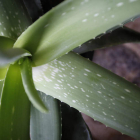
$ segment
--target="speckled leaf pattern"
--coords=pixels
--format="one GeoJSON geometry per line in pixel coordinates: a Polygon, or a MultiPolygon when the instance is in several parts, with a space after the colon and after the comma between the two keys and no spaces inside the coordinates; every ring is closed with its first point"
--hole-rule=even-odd
{"type": "Polygon", "coordinates": [[[17,39],[20,34],[31,24],[31,20],[22,1],[23,0],[0,0],[0,15],[1,13],[0,20],[0,36],[3,36],[14,39],[17,39]]]}
{"type": "Polygon", "coordinates": [[[16,65],[10,65],[6,78],[4,82],[4,86],[3,88],[1,100],[0,115],[0,140],[29,140],[29,129],[30,111],[30,103],[26,94],[23,87],[21,77],[20,70],[19,66],[15,64],[16,65]]]}
{"type": "Polygon", "coordinates": [[[108,126],[120,131],[120,132],[131,136],[137,139],[140,139],[140,89],[134,85],[122,78],[105,69],[74,53],[70,52],[69,54],[65,55],[57,60],[55,60],[47,64],[33,69],[33,78],[37,89],[45,93],[55,97],[64,102],[84,113],[101,122],[108,126]]]}
{"type": "Polygon", "coordinates": [[[122,26],[125,21],[129,19],[129,20],[136,16],[140,14],[140,7],[139,9],[140,1],[138,0],[122,0],[124,1],[116,0],[66,0],[43,16],[38,20],[31,26],[19,37],[14,46],[15,47],[20,47],[28,50],[33,55],[32,59],[36,66],[44,64],[50,61],[63,55],[69,51],[89,40],[96,37],[98,35],[105,32],[109,29],[109,31],[122,26]]]}
{"type": "Polygon", "coordinates": [[[60,140],[92,140],[91,134],[88,128],[88,127],[84,121],[80,112],[75,109],[71,107],[64,103],[61,103],[62,119],[62,139],[60,140]]]}
{"type": "Polygon", "coordinates": [[[139,43],[140,41],[140,33],[130,29],[126,27],[121,27],[117,29],[111,32],[112,33],[103,34],[99,36],[95,39],[93,39],[85,43],[78,47],[73,50],[74,52],[79,54],[94,50],[103,48],[107,47],[111,47],[117,45],[125,43],[131,43],[131,42],[135,43],[139,43]]]}
{"type": "Polygon", "coordinates": [[[19,48],[9,48],[11,49],[1,50],[0,48],[0,68],[3,67],[7,66],[7,65],[16,61],[22,58],[27,56],[31,56],[31,54],[26,50],[19,48]]]}
{"type": "Polygon", "coordinates": [[[46,114],[42,113],[36,109],[32,106],[31,109],[30,129],[31,135],[31,140],[61,140],[61,119],[60,102],[56,99],[52,98],[52,97],[41,92],[38,92],[45,105],[48,106],[49,112],[46,114]]]}

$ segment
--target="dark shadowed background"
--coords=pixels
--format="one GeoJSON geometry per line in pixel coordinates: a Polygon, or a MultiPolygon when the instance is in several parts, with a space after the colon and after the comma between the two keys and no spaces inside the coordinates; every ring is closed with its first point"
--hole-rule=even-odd
{"type": "MultiPolygon", "coordinates": [[[[111,70],[111,71],[133,83],[138,85],[140,88],[140,43],[126,43],[128,44],[123,44],[118,46],[102,49],[94,51],[94,55],[92,60],[96,63],[107,69],[111,70]]],[[[111,128],[107,127],[103,124],[89,117],[84,114],[82,114],[84,119],[86,122],[92,134],[93,138],[93,140],[136,140],[126,135],[123,135],[119,132],[111,128]]],[[[126,26],[139,32],[140,32],[140,18],[132,22],[127,24],[126,26]]]]}

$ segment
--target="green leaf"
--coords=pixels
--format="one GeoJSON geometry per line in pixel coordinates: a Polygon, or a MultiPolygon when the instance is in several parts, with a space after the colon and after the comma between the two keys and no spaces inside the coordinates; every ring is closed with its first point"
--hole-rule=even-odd
{"type": "Polygon", "coordinates": [[[1,94],[3,85],[3,81],[1,79],[0,82],[0,101],[1,99],[1,94]]]}
{"type": "Polygon", "coordinates": [[[3,67],[20,59],[21,58],[25,57],[26,56],[31,56],[31,54],[27,51],[23,49],[19,48],[10,48],[12,49],[1,50],[0,48],[0,67],[3,67]]]}
{"type": "Polygon", "coordinates": [[[0,49],[8,49],[13,47],[15,41],[11,39],[6,37],[0,36],[0,49]]]}
{"type": "Polygon", "coordinates": [[[1,68],[0,69],[0,80],[1,80],[5,79],[6,73],[7,73],[8,65],[7,67],[1,68]]]}
{"type": "Polygon", "coordinates": [[[51,140],[61,140],[61,118],[60,105],[59,101],[55,99],[50,96],[43,94],[45,93],[38,92],[45,105],[48,106],[49,112],[50,113],[45,114],[40,112],[32,106],[31,109],[31,126],[30,124],[31,138],[33,140],[46,140],[44,139],[51,140]]]}
{"type": "MultiPolygon", "coordinates": [[[[4,50],[7,49],[12,48],[15,41],[11,39],[6,37],[0,36],[0,50],[4,50]]],[[[8,67],[7,65],[6,67],[2,68],[0,68],[0,80],[3,80],[5,77],[8,67]]],[[[3,56],[0,56],[0,66],[1,64],[1,57],[3,56]]],[[[0,51],[0,53],[1,53],[1,52],[0,51]]],[[[11,57],[11,54],[10,55],[11,57]]],[[[10,61],[11,61],[11,60],[10,59],[10,61]]],[[[3,63],[3,62],[2,61],[2,63],[3,63]]]]}
{"type": "Polygon", "coordinates": [[[4,82],[4,86],[3,88],[1,100],[0,115],[0,139],[3,140],[19,140],[17,139],[24,140],[29,140],[29,129],[30,111],[30,103],[26,94],[24,90],[21,78],[20,70],[19,66],[15,64],[16,65],[10,65],[6,78],[4,82]]]}
{"type": "Polygon", "coordinates": [[[80,113],[75,109],[68,106],[67,104],[61,103],[62,117],[62,140],[92,140],[90,132],[87,125],[86,124],[83,119],[81,113],[80,113]]]}
{"type": "Polygon", "coordinates": [[[24,3],[31,18],[33,22],[39,18],[39,17],[43,15],[43,11],[42,7],[41,2],[40,0],[23,0],[24,3]]]}
{"type": "Polygon", "coordinates": [[[136,43],[140,42],[140,33],[130,29],[126,27],[120,28],[119,28],[111,32],[112,33],[103,34],[99,36],[95,39],[93,39],[89,41],[74,49],[73,51],[80,54],[83,53],[90,51],[107,47],[111,47],[115,45],[119,45],[119,44],[135,42],[136,43]]]}
{"type": "Polygon", "coordinates": [[[140,14],[140,10],[139,5],[140,5],[140,1],[124,0],[121,2],[118,0],[90,0],[82,1],[84,0],[66,0],[43,16],[32,25],[19,37],[14,46],[19,48],[20,47],[25,49],[32,53],[33,57],[32,59],[36,66],[44,64],[63,55],[69,51],[82,44],[90,39],[94,38],[98,35],[105,32],[109,29],[112,30],[117,28],[121,26],[123,22],[129,19],[133,20],[133,16],[134,17],[140,14]]]}
{"type": "Polygon", "coordinates": [[[71,52],[67,55],[65,55],[57,60],[55,60],[47,64],[33,69],[33,78],[37,89],[49,95],[53,96],[75,108],[82,112],[103,123],[108,126],[120,131],[121,132],[140,140],[140,89],[136,86],[132,84],[124,79],[101,67],[82,57],[71,52]]]}
{"type": "Polygon", "coordinates": [[[31,63],[29,59],[30,58],[25,57],[27,58],[25,58],[21,61],[23,61],[21,64],[21,74],[24,88],[27,95],[29,99],[34,106],[36,108],[43,113],[49,112],[48,111],[48,109],[47,108],[42,101],[39,96],[35,88],[32,77],[32,70],[31,63]]]}
{"type": "Polygon", "coordinates": [[[1,0],[0,3],[0,12],[1,16],[0,21],[0,36],[4,36],[12,39],[17,39],[19,35],[21,35],[22,32],[31,24],[31,20],[27,12],[23,2],[21,1],[23,0],[1,0]]]}

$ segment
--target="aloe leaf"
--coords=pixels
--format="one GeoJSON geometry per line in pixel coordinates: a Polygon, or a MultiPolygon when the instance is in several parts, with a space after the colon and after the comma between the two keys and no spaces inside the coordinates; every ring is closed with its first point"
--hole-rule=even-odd
{"type": "Polygon", "coordinates": [[[23,49],[19,48],[10,48],[12,49],[0,50],[0,67],[3,67],[20,59],[21,58],[25,57],[26,56],[31,56],[31,54],[27,51],[23,49]]]}
{"type": "Polygon", "coordinates": [[[29,129],[30,111],[30,103],[26,94],[24,90],[21,78],[20,70],[19,66],[15,64],[16,65],[10,65],[6,78],[4,82],[4,86],[3,88],[1,100],[0,115],[0,139],[3,140],[19,140],[17,139],[24,140],[29,140],[29,129]]]}
{"type": "Polygon", "coordinates": [[[95,39],[89,40],[89,41],[74,49],[73,51],[80,54],[83,53],[90,51],[107,47],[112,47],[112,46],[121,44],[126,43],[131,43],[131,42],[135,43],[139,43],[140,41],[140,33],[130,29],[126,27],[121,27],[117,29],[111,32],[112,33],[103,34],[99,36],[95,39]]]}
{"type": "Polygon", "coordinates": [[[108,126],[113,128],[123,133],[133,137],[140,140],[140,89],[136,86],[122,78],[105,69],[90,61],[74,53],[70,52],[69,54],[65,55],[57,60],[55,60],[45,65],[33,68],[33,78],[37,89],[54,97],[55,97],[82,112],[103,123],[108,126]]]}
{"type": "Polygon", "coordinates": [[[136,16],[140,14],[140,10],[139,5],[140,5],[140,1],[124,0],[121,3],[120,0],[113,0],[109,1],[101,0],[85,0],[87,1],[79,0],[66,0],[59,5],[54,8],[46,14],[40,18],[23,33],[18,39],[14,45],[14,47],[20,47],[25,49],[32,53],[33,57],[32,59],[36,66],[44,64],[63,55],[69,51],[82,44],[90,39],[94,38],[98,35],[105,32],[109,29],[112,30],[121,26],[124,21],[129,20],[136,16]]]}
{"type": "Polygon", "coordinates": [[[27,12],[23,2],[21,1],[23,0],[0,0],[0,12],[1,16],[0,21],[0,36],[4,36],[12,39],[17,39],[20,34],[31,24],[31,20],[27,12]]]}
{"type": "Polygon", "coordinates": [[[1,80],[5,79],[6,73],[7,73],[8,65],[7,67],[1,68],[0,69],[0,80],[1,80]]]}
{"type": "Polygon", "coordinates": [[[1,99],[1,95],[3,84],[3,80],[0,80],[0,101],[1,99]]]}
{"type": "Polygon", "coordinates": [[[31,137],[32,140],[46,140],[44,139],[51,140],[61,140],[61,116],[60,105],[59,101],[55,99],[50,96],[43,94],[45,93],[39,92],[38,92],[45,105],[48,106],[49,111],[50,112],[46,114],[42,113],[32,106],[31,109],[31,123],[30,127],[31,137]]]}
{"type": "Polygon", "coordinates": [[[9,38],[1,36],[0,37],[0,49],[7,49],[12,48],[15,41],[16,40],[13,40],[9,38]]]}
{"type": "Polygon", "coordinates": [[[35,88],[32,77],[32,70],[31,63],[29,59],[29,57],[28,59],[27,57],[23,59],[21,65],[21,73],[24,89],[25,87],[25,91],[29,99],[34,106],[36,108],[43,113],[49,112],[48,111],[48,109],[47,108],[42,101],[39,96],[35,88]]]}
{"type": "Polygon", "coordinates": [[[66,104],[65,103],[61,103],[62,117],[62,140],[92,140],[92,138],[89,130],[87,126],[82,117],[81,113],[78,113],[80,112],[73,108],[72,108],[66,104]]]}
{"type": "MultiPolygon", "coordinates": [[[[0,50],[2,50],[12,48],[15,41],[11,39],[6,37],[0,36],[0,50]]],[[[7,70],[8,66],[7,66],[3,68],[0,68],[0,80],[3,80],[5,77],[7,70]]],[[[11,55],[11,54],[10,53],[10,55],[11,55]]],[[[1,57],[1,56],[0,55],[0,57],[1,57]]],[[[1,61],[1,60],[0,59],[0,61],[1,61]]]]}
{"type": "Polygon", "coordinates": [[[43,15],[43,9],[41,3],[41,1],[39,0],[29,0],[31,1],[27,0],[23,0],[23,1],[30,16],[33,22],[39,18],[39,17],[43,15]]]}

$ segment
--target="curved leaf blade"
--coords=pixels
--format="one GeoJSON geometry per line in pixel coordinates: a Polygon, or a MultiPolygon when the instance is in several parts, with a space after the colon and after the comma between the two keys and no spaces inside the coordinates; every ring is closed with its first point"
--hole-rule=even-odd
{"type": "Polygon", "coordinates": [[[1,0],[0,5],[0,11],[1,15],[0,22],[0,36],[4,36],[12,39],[17,39],[20,34],[31,24],[31,20],[27,12],[23,2],[20,0],[1,0]]]}
{"type": "Polygon", "coordinates": [[[82,112],[105,124],[106,125],[113,128],[137,139],[140,139],[140,105],[139,107],[140,101],[140,89],[134,85],[122,78],[103,68],[76,54],[71,52],[71,53],[51,62],[50,63],[33,69],[33,75],[35,83],[37,89],[43,92],[55,97],[82,112]]]}
{"type": "Polygon", "coordinates": [[[59,57],[63,55],[69,51],[82,44],[90,39],[94,38],[98,35],[105,32],[112,27],[111,31],[112,30],[119,27],[123,25],[122,23],[126,20],[131,19],[136,16],[140,14],[140,10],[139,5],[140,5],[140,1],[123,0],[121,3],[120,0],[114,0],[116,1],[110,0],[107,1],[103,0],[90,0],[86,1],[78,0],[68,0],[63,2],[43,16],[38,20],[19,37],[14,46],[19,48],[20,47],[25,49],[32,53],[33,57],[32,59],[36,66],[44,64],[59,57]]]}
{"type": "Polygon", "coordinates": [[[12,48],[15,42],[16,41],[9,38],[1,36],[0,37],[0,49],[7,49],[12,48]]]}
{"type": "Polygon", "coordinates": [[[50,96],[43,94],[45,93],[39,92],[38,92],[45,105],[48,106],[49,112],[50,113],[45,114],[40,112],[35,108],[32,105],[31,110],[31,121],[30,125],[31,137],[32,140],[46,140],[44,139],[51,140],[61,140],[61,116],[60,105],[59,101],[55,99],[50,96]]]}
{"type": "MultiPolygon", "coordinates": [[[[1,79],[0,82],[0,100],[1,100],[1,96],[3,84],[4,83],[1,79]]],[[[1,105],[1,102],[0,103],[1,105]]]]}
{"type": "Polygon", "coordinates": [[[4,80],[8,69],[8,67],[3,67],[5,68],[0,68],[0,80],[4,80]]]}
{"type": "Polygon", "coordinates": [[[29,99],[34,106],[36,108],[43,113],[49,112],[48,111],[48,109],[47,108],[42,101],[39,96],[35,88],[32,77],[32,70],[31,63],[29,59],[29,57],[28,59],[27,57],[23,59],[23,61],[20,66],[21,66],[21,75],[23,83],[24,88],[27,95],[29,99]]]}
{"type": "Polygon", "coordinates": [[[140,42],[140,33],[130,29],[126,27],[120,28],[119,28],[111,32],[112,33],[103,34],[95,39],[89,41],[76,48],[73,50],[75,53],[79,53],[79,54],[94,50],[103,48],[107,47],[111,47],[117,45],[125,43],[136,43],[140,42]]]}
{"type": "Polygon", "coordinates": [[[81,114],[75,109],[68,106],[67,104],[61,103],[62,117],[62,140],[92,140],[92,138],[89,130],[88,127],[84,121],[81,114]]]}
{"type": "Polygon", "coordinates": [[[0,48],[0,67],[3,67],[20,59],[21,58],[28,56],[31,56],[31,54],[27,51],[23,49],[19,48],[10,48],[12,49],[1,50],[0,48]]]}
{"type": "Polygon", "coordinates": [[[29,138],[29,129],[30,111],[30,103],[26,94],[24,90],[21,78],[20,69],[18,65],[16,64],[14,65],[10,65],[8,72],[5,79],[2,93],[0,111],[0,139],[3,140],[12,140],[10,139],[17,140],[17,139],[24,140],[28,140],[29,138]]]}

